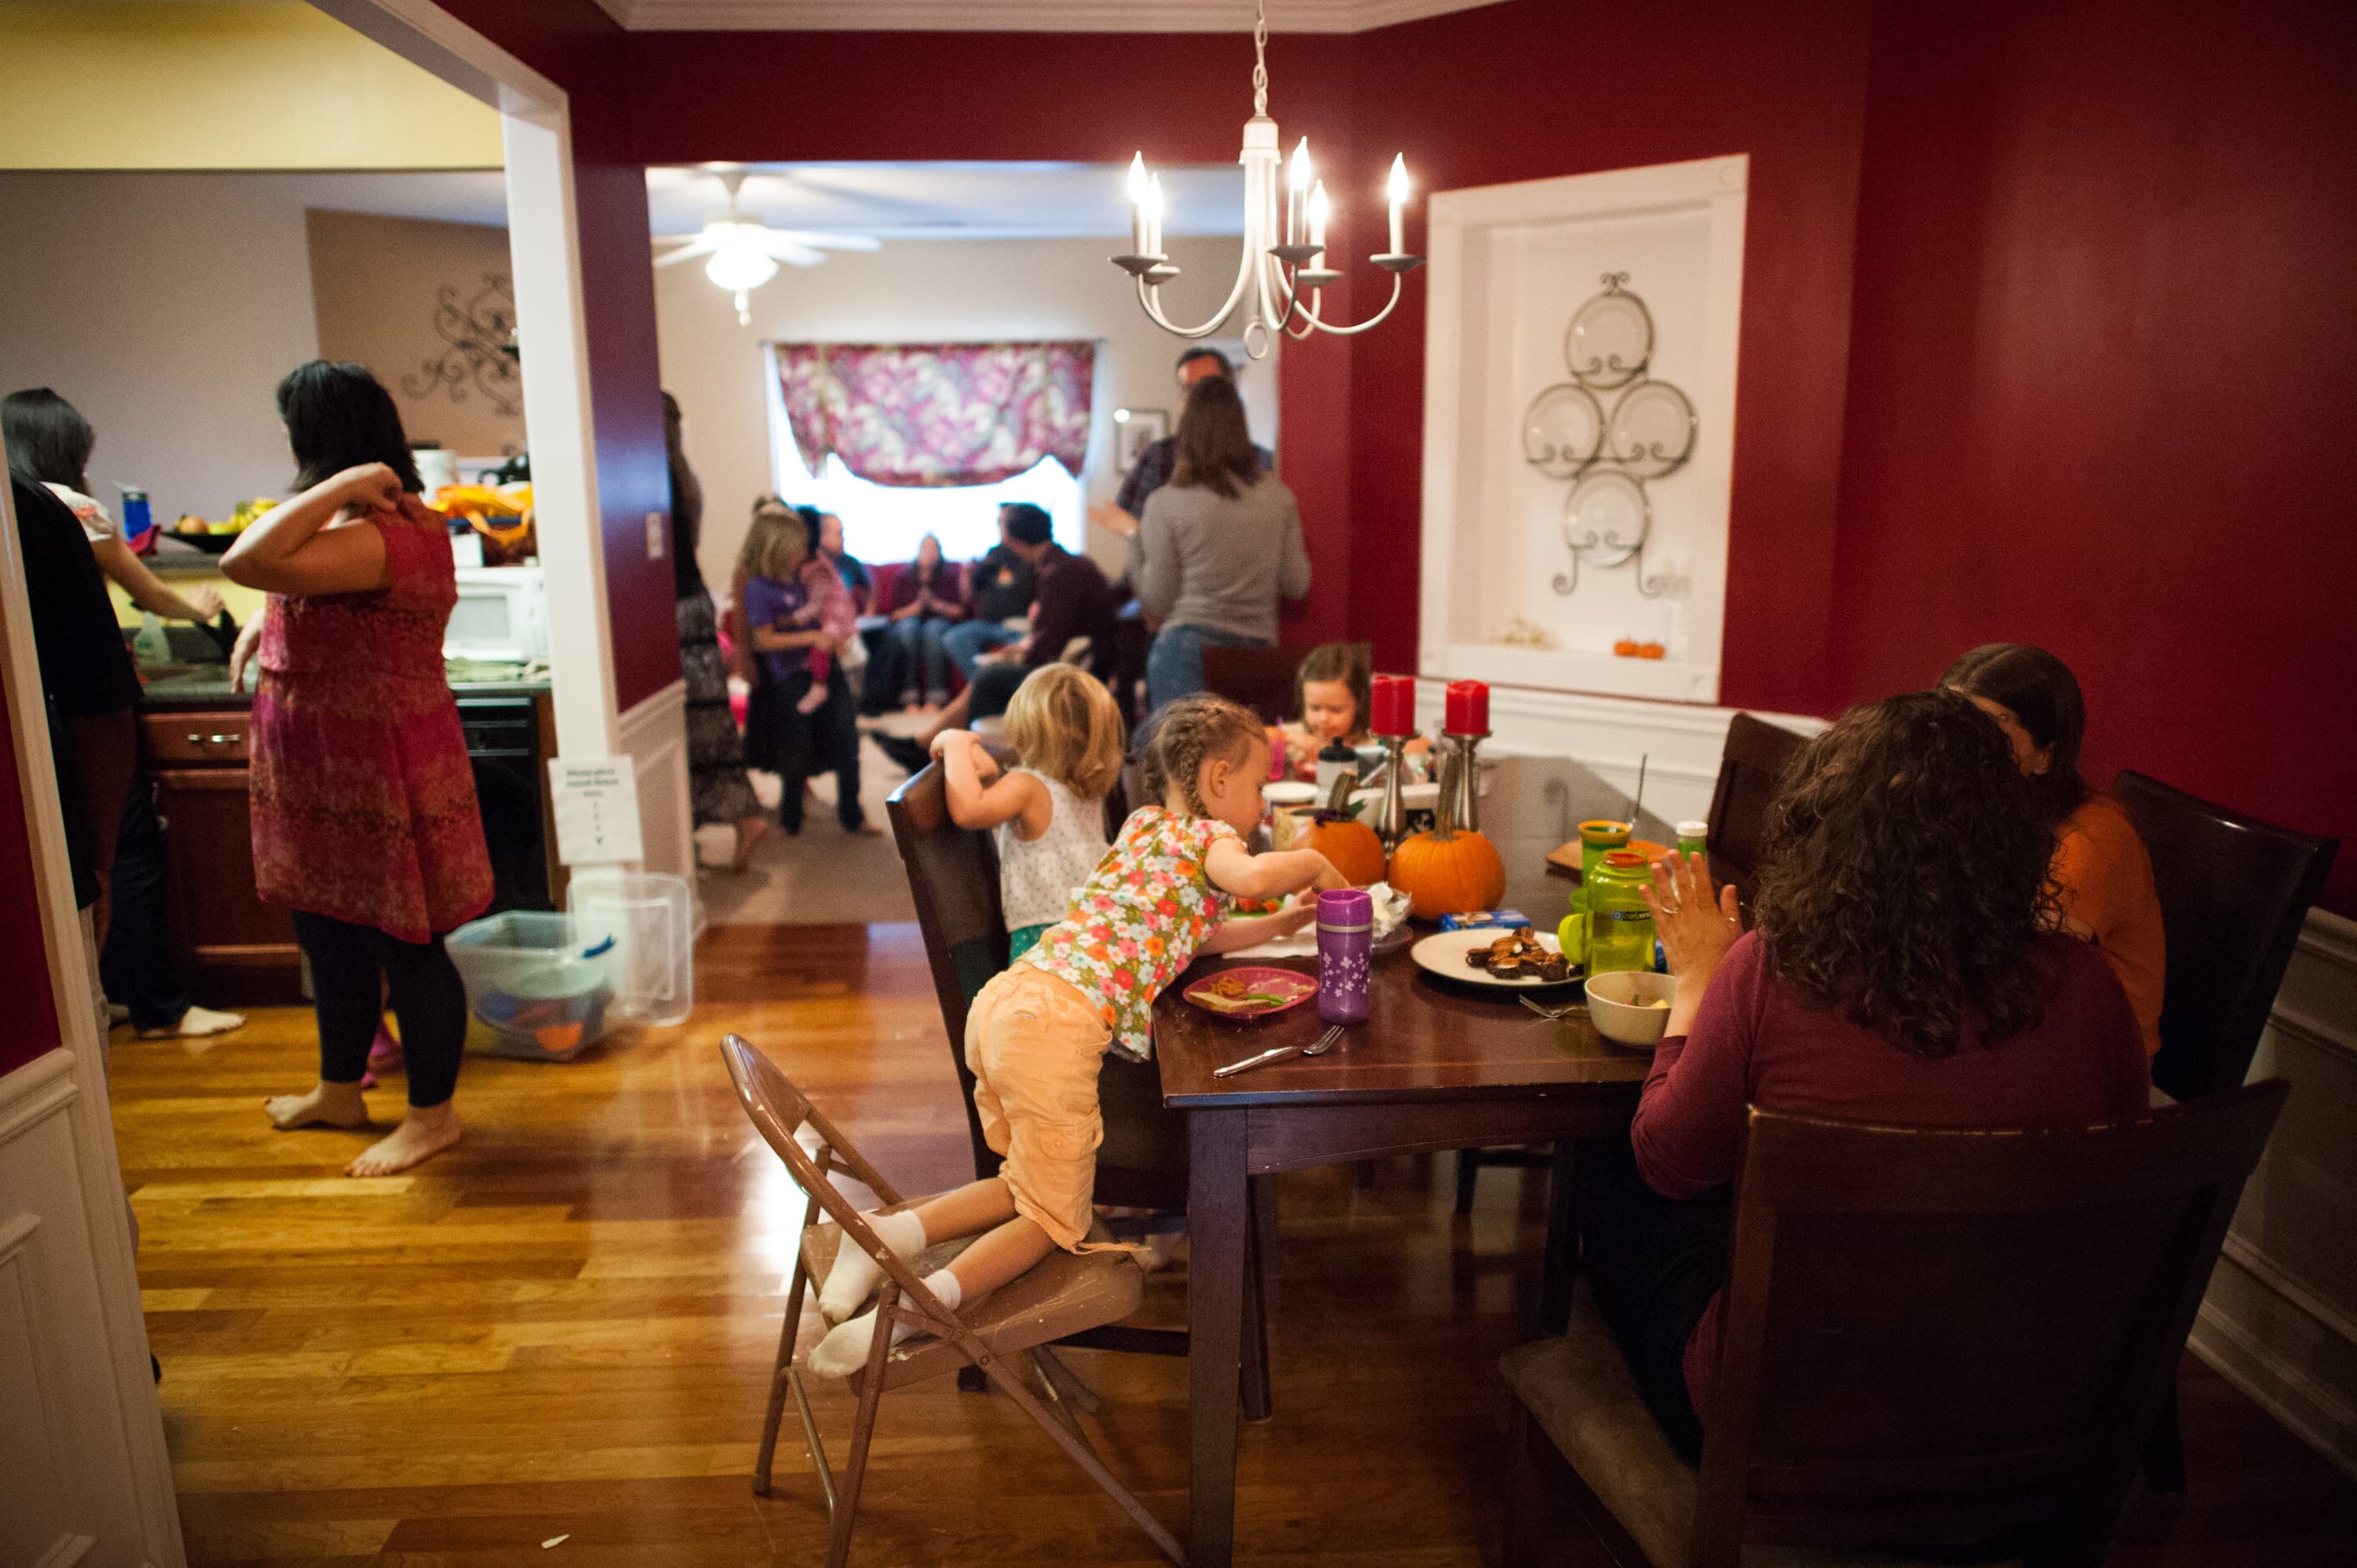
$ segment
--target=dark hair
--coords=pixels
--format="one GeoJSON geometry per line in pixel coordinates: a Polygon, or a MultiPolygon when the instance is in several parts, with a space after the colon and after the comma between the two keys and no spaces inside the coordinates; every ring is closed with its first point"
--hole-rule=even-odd
{"type": "Polygon", "coordinates": [[[1176,362],[1176,370],[1182,374],[1188,365],[1198,360],[1206,360],[1216,361],[1220,377],[1233,380],[1233,363],[1222,350],[1206,346],[1197,345],[1188,349],[1179,355],[1176,362]]]}
{"type": "Polygon", "coordinates": [[[790,508],[802,521],[806,532],[808,554],[813,558],[819,556],[823,514],[815,505],[801,504],[790,508]]]}
{"type": "Polygon", "coordinates": [[[1371,708],[1371,681],[1370,660],[1364,645],[1348,642],[1331,642],[1313,648],[1298,667],[1296,690],[1297,718],[1307,719],[1305,687],[1308,682],[1340,682],[1349,688],[1355,705],[1351,736],[1366,734],[1371,708]]]}
{"type": "Polygon", "coordinates": [[[2011,713],[2039,747],[2051,749],[2047,771],[2029,779],[2037,811],[2050,831],[2057,827],[2083,802],[2088,791],[2079,770],[2085,729],[2085,711],[2081,689],[2069,667],[2056,656],[2035,646],[1998,643],[1977,647],[1956,660],[1941,677],[1940,685],[1998,703],[2011,713]]]}
{"type": "Polygon", "coordinates": [[[1016,542],[1027,545],[1038,545],[1049,543],[1053,535],[1050,515],[1036,503],[1012,502],[1002,505],[1002,516],[1008,536],[1016,542]]]}
{"type": "Polygon", "coordinates": [[[1254,739],[1265,737],[1265,729],[1256,714],[1228,699],[1203,693],[1170,703],[1154,717],[1150,736],[1143,743],[1145,758],[1143,784],[1147,804],[1162,805],[1174,782],[1193,815],[1207,815],[1197,787],[1201,765],[1209,757],[1237,760],[1254,739]]]}
{"type": "Polygon", "coordinates": [[[291,449],[298,466],[294,489],[305,490],[345,469],[374,462],[391,467],[404,490],[414,493],[424,489],[392,397],[364,364],[315,360],[291,371],[276,387],[276,407],[287,428],[291,449]]]}
{"type": "Polygon", "coordinates": [[[8,467],[31,483],[55,483],[85,493],[90,489],[84,471],[94,445],[94,434],[89,423],[70,403],[47,386],[13,392],[0,401],[0,434],[5,434],[8,467]]]}
{"type": "Polygon", "coordinates": [[[685,456],[682,437],[682,414],[677,400],[666,390],[662,394],[670,497],[670,509],[674,557],[683,570],[693,558],[699,543],[703,496],[700,484],[685,456]]]}
{"type": "Polygon", "coordinates": [[[1241,487],[1255,483],[1261,471],[1258,455],[1252,442],[1239,392],[1232,380],[1213,376],[1196,382],[1189,392],[1177,435],[1177,455],[1171,484],[1178,488],[1203,487],[1226,499],[1236,498],[1241,487]]]}
{"type": "Polygon", "coordinates": [[[2027,783],[2002,733],[1963,695],[1942,691],[1908,693],[1849,710],[1796,757],[1769,815],[1756,896],[1759,933],[1775,972],[1813,1007],[1836,1010],[1913,1053],[1936,1059],[1954,1053],[1976,1014],[1983,1045],[2005,1040],[2038,1024],[2051,979],[2039,951],[2050,907],[2051,834],[2031,811],[2027,783]]]}

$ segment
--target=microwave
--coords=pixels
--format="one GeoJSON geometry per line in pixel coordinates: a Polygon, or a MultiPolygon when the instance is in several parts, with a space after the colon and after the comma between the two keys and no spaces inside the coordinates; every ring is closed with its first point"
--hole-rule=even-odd
{"type": "Polygon", "coordinates": [[[546,597],[542,567],[535,565],[502,567],[463,567],[456,570],[457,599],[446,630],[444,658],[495,662],[524,662],[548,660],[551,651],[546,597]]]}

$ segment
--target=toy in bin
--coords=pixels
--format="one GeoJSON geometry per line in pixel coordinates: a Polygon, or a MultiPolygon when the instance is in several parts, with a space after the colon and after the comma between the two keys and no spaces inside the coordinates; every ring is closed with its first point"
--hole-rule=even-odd
{"type": "Polygon", "coordinates": [[[469,1008],[468,1047],[484,1053],[544,1060],[568,1060],[603,1036],[614,994],[602,957],[613,943],[608,936],[586,948],[577,943],[569,915],[513,909],[472,922],[451,933],[447,945],[465,983],[469,1008]]]}

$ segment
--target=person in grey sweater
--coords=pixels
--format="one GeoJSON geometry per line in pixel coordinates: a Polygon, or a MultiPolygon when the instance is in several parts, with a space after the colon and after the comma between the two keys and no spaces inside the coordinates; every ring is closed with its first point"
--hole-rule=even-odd
{"type": "Polygon", "coordinates": [[[1202,688],[1203,646],[1274,646],[1277,637],[1277,599],[1302,599],[1310,588],[1311,574],[1294,495],[1275,476],[1265,472],[1248,434],[1242,403],[1232,381],[1211,376],[1190,389],[1177,436],[1178,455],[1172,480],[1151,494],[1129,545],[1130,577],[1142,610],[1162,623],[1149,652],[1146,674],[1149,706],[1155,710],[1202,688]]]}

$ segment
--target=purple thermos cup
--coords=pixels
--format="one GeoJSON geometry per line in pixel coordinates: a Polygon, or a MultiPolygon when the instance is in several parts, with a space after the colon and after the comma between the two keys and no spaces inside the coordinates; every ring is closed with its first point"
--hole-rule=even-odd
{"type": "Polygon", "coordinates": [[[1318,1008],[1322,1019],[1332,1024],[1353,1024],[1367,1018],[1373,917],[1371,895],[1357,889],[1325,890],[1318,895],[1317,926],[1319,983],[1318,1008]]]}

